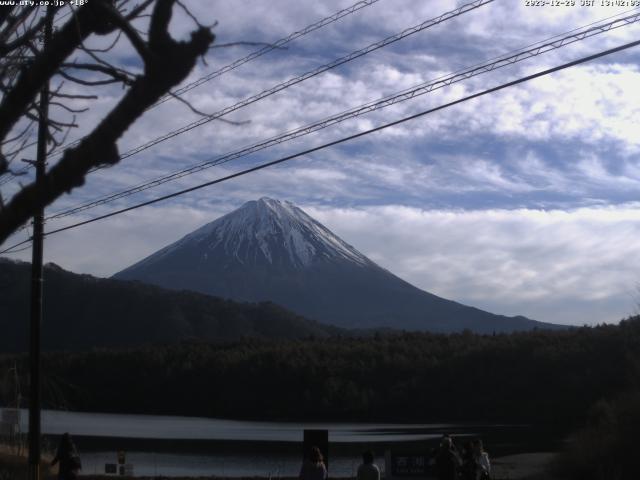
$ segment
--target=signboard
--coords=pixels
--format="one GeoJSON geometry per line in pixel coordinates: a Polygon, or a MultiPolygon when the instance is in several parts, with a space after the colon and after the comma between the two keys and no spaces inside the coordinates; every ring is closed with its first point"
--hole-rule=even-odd
{"type": "Polygon", "coordinates": [[[303,460],[308,459],[311,448],[315,446],[319,448],[324,458],[324,463],[328,470],[329,466],[328,447],[328,430],[305,429],[303,439],[303,460]]]}
{"type": "Polygon", "coordinates": [[[116,474],[122,476],[133,476],[134,469],[133,464],[126,464],[126,452],[121,450],[117,452],[117,464],[105,464],[105,473],[112,474],[116,474]]]}
{"type": "Polygon", "coordinates": [[[438,478],[434,469],[429,455],[412,452],[407,452],[387,451],[385,455],[385,463],[386,479],[393,479],[418,478],[429,480],[438,478]]]}
{"type": "Polygon", "coordinates": [[[399,454],[391,453],[391,472],[394,477],[423,477],[427,475],[428,461],[428,457],[425,455],[419,455],[399,454]]]}

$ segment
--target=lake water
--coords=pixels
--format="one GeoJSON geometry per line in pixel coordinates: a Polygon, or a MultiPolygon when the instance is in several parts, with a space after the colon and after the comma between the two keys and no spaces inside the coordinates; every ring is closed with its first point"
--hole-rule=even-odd
{"type": "MultiPolygon", "coordinates": [[[[126,463],[133,465],[135,476],[262,476],[266,477],[297,476],[300,466],[303,429],[325,429],[329,431],[330,453],[330,474],[335,477],[353,476],[360,462],[359,453],[364,449],[372,449],[380,456],[389,448],[435,441],[445,432],[455,432],[460,435],[473,435],[489,427],[466,427],[448,424],[314,423],[240,421],[208,418],[42,411],[42,430],[45,435],[56,436],[69,431],[80,449],[84,474],[103,474],[107,463],[117,463],[117,450],[126,450],[126,463]]],[[[21,417],[22,431],[27,431],[27,412],[23,411],[21,417]]],[[[384,468],[384,458],[377,458],[378,465],[384,468]]]]}
{"type": "MultiPolygon", "coordinates": [[[[434,436],[424,432],[438,428],[445,428],[450,425],[425,425],[346,423],[305,423],[244,421],[191,417],[86,413],[55,411],[44,410],[42,416],[42,429],[45,434],[59,435],[68,431],[75,436],[118,437],[142,439],[211,440],[278,442],[302,442],[303,429],[325,429],[329,431],[330,441],[342,443],[390,442],[422,440],[434,436]]],[[[27,429],[27,413],[23,411],[22,420],[23,430],[27,429]]]]}

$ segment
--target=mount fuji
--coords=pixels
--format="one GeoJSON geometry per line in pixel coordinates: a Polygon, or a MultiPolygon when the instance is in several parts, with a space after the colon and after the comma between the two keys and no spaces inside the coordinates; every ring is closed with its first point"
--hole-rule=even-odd
{"type": "Polygon", "coordinates": [[[196,230],[187,236],[114,275],[116,279],[141,281],[172,289],[190,290],[240,301],[272,301],[308,318],[341,327],[366,329],[386,327],[398,329],[450,332],[466,329],[481,333],[500,332],[558,327],[524,318],[496,315],[430,294],[411,285],[375,263],[290,202],[262,198],[244,204],[238,209],[196,230]]]}

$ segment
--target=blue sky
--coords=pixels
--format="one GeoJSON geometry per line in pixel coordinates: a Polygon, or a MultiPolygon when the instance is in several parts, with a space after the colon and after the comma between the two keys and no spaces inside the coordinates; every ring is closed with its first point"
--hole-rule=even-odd
{"type": "MultiPolygon", "coordinates": [[[[293,201],[376,262],[419,287],[442,296],[502,314],[522,314],[539,320],[572,324],[615,322],[638,311],[640,273],[640,138],[640,48],[636,48],[499,92],[289,163],[47,239],[45,259],[77,272],[108,276],[251,199],[266,196],[293,201]]],[[[629,10],[611,7],[527,7],[524,0],[496,0],[488,5],[421,32],[229,115],[230,120],[251,122],[240,126],[214,121],[90,176],[86,186],[59,200],[47,211],[55,212],[199,162],[506,53],[629,10]]],[[[378,2],[189,92],[185,97],[202,110],[214,112],[283,81],[466,3],[455,1],[378,0],[378,2]]],[[[49,225],[53,228],[158,196],[388,122],[526,75],[640,38],[640,25],[633,24],[457,84],[282,145],[49,225]]],[[[187,1],[203,23],[219,22],[215,29],[219,43],[243,41],[272,42],[354,3],[350,1],[243,1],[187,1]]],[[[148,112],[119,143],[121,152],[198,118],[174,100],[148,112]]],[[[249,53],[256,47],[214,48],[189,78],[194,80],[249,53]]],[[[74,136],[87,131],[123,92],[117,88],[104,88],[74,136]]],[[[113,54],[115,61],[136,65],[129,45],[123,40],[113,54]]],[[[178,11],[171,29],[179,37],[194,27],[190,20],[178,11]]],[[[28,252],[11,257],[29,259],[28,252]]],[[[14,185],[2,189],[9,196],[14,185]]],[[[23,232],[10,241],[22,240],[23,232]]]]}

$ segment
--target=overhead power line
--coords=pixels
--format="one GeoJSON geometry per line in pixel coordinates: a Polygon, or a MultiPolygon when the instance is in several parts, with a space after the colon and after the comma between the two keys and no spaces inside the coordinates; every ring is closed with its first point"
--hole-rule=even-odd
{"type": "Polygon", "coordinates": [[[419,32],[459,16],[493,2],[495,0],[476,0],[402,31],[351,53],[303,74],[292,78],[225,108],[206,117],[200,119],[178,129],[174,130],[144,144],[138,146],[122,154],[120,158],[125,159],[162,142],[175,137],[252,104],[339,66],[419,32]]]}
{"type": "MultiPolygon", "coordinates": [[[[338,21],[340,19],[378,2],[380,0],[361,0],[348,7],[336,12],[318,21],[288,35],[247,55],[204,76],[188,84],[183,86],[169,94],[162,97],[153,105],[146,110],[149,110],[171,99],[175,96],[180,96],[189,91],[207,82],[225,74],[276,49],[281,49],[287,44],[297,39],[338,21]]],[[[83,139],[79,139],[59,147],[51,155],[58,155],[68,148],[72,147],[80,143],[83,139]]]]}
{"type": "MultiPolygon", "coordinates": [[[[120,155],[121,160],[128,158],[158,144],[222,117],[230,113],[245,107],[332,69],[361,57],[367,54],[414,34],[490,3],[495,0],[476,0],[452,10],[395,34],[330,62],[315,69],[281,83],[205,117],[199,119],[178,129],[172,131],[127,151],[120,155]]],[[[53,156],[60,154],[65,150],[81,142],[81,139],[64,146],[51,154],[53,156]]],[[[105,167],[95,167],[91,172],[97,171],[105,167]]]]}
{"type": "Polygon", "coordinates": [[[480,64],[464,69],[392,95],[348,110],[316,122],[281,134],[243,148],[239,150],[216,157],[202,163],[158,178],[121,191],[51,215],[47,219],[57,219],[78,213],[146,190],[239,158],[320,130],[347,120],[406,101],[478,75],[511,65],[607,31],[640,21],[640,11],[638,13],[562,37],[552,37],[556,40],[539,42],[522,50],[496,58],[489,62],[480,64]]]}
{"type": "MultiPolygon", "coordinates": [[[[13,173],[8,173],[0,177],[0,187],[7,184],[28,173],[34,166],[30,163],[21,169],[13,173]]],[[[53,24],[54,30],[59,27],[60,23],[67,17],[75,13],[74,6],[70,3],[68,3],[69,10],[65,13],[56,17],[53,24]]],[[[72,144],[67,145],[59,148],[55,151],[48,154],[48,157],[55,155],[72,144]]],[[[24,148],[35,146],[38,142],[32,142],[25,146],[24,148]]],[[[58,10],[58,11],[59,12],[62,8],[62,4],[58,10]]],[[[75,141],[74,143],[79,143],[79,141],[75,141]]],[[[372,0],[377,1],[379,0],[372,0]]]]}
{"type": "MultiPolygon", "coordinates": [[[[274,42],[241,58],[182,87],[173,92],[174,95],[181,95],[207,82],[239,67],[267,53],[280,48],[294,40],[332,23],[363,8],[367,7],[375,3],[380,0],[362,0],[345,9],[339,11],[319,21],[274,42]]],[[[174,97],[170,95],[166,95],[150,108],[152,108],[174,97]]]]}
{"type": "MultiPolygon", "coordinates": [[[[166,200],[257,171],[286,162],[299,157],[306,155],[380,131],[474,99],[520,84],[578,65],[640,45],[640,40],[638,40],[554,67],[466,96],[459,99],[403,118],[380,126],[333,141],[238,172],[182,190],[125,208],[87,220],[46,232],[45,236],[73,229],[146,206],[166,200]]],[[[0,252],[0,254],[8,253],[30,241],[30,239],[16,244],[0,252]]]]}
{"type": "Polygon", "coordinates": [[[0,251],[0,254],[13,254],[22,252],[31,249],[31,244],[32,238],[29,238],[19,244],[2,251],[0,251]],[[18,245],[23,245],[27,244],[28,242],[28,245],[21,247],[23,248],[15,249],[18,245]]]}
{"type": "Polygon", "coordinates": [[[28,173],[32,167],[31,166],[27,166],[17,171],[12,174],[10,173],[5,173],[3,177],[1,178],[0,179],[0,187],[13,181],[20,176],[24,175],[28,173]]]}

